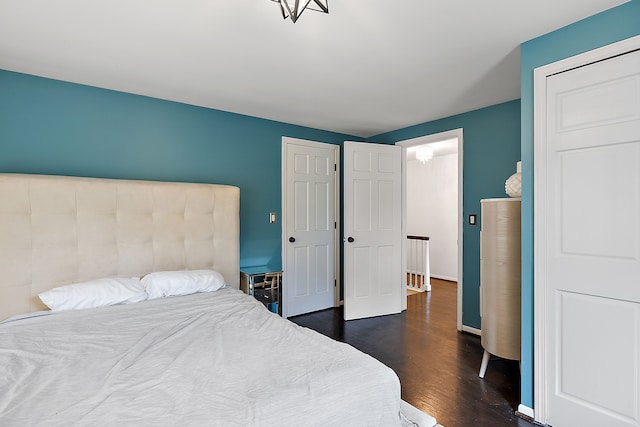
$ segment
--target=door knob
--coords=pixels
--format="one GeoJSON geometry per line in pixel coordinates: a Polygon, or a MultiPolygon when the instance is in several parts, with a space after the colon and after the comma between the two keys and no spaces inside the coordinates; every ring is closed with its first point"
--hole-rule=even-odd
{"type": "Polygon", "coordinates": [[[348,237],[347,240],[349,243],[352,243],[356,240],[352,237],[348,237]]]}
{"type": "Polygon", "coordinates": [[[289,239],[289,243],[290,241],[291,243],[295,242],[296,239],[293,237],[289,237],[288,241],[289,239]]]}

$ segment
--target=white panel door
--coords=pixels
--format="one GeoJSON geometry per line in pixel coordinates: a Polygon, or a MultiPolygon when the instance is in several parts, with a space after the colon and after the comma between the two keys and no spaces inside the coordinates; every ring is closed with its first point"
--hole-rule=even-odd
{"type": "Polygon", "coordinates": [[[402,240],[401,217],[401,147],[388,145],[351,142],[345,142],[344,149],[344,316],[347,320],[391,314],[400,312],[402,307],[401,288],[403,284],[401,266],[401,248],[402,240]]]}
{"type": "Polygon", "coordinates": [[[326,144],[288,139],[286,150],[286,203],[285,207],[286,213],[284,251],[284,277],[283,284],[284,300],[284,315],[288,317],[332,307],[334,303],[335,281],[334,257],[335,243],[335,157],[336,149],[326,144]]]}
{"type": "Polygon", "coordinates": [[[640,94],[640,52],[631,53],[547,77],[546,192],[546,259],[535,262],[546,262],[547,349],[546,362],[548,367],[547,396],[547,423],[555,427],[574,426],[598,426],[617,427],[640,426],[640,94]]]}

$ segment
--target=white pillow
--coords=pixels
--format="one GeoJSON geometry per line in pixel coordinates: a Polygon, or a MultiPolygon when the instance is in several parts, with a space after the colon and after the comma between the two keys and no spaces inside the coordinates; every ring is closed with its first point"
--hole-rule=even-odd
{"type": "Polygon", "coordinates": [[[143,277],[141,281],[148,296],[148,299],[152,299],[171,296],[186,295],[201,292],[209,292],[218,290],[226,286],[223,276],[218,272],[210,270],[192,270],[190,271],[164,271],[151,273],[143,277]]]}
{"type": "Polygon", "coordinates": [[[136,277],[132,278],[105,278],[58,287],[39,294],[39,298],[53,311],[82,309],[100,307],[130,302],[137,302],[146,300],[147,296],[141,283],[139,278],[136,277]]]}

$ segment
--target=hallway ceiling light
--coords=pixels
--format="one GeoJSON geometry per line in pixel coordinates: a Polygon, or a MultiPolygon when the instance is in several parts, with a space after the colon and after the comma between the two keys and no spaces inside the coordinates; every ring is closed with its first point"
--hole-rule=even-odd
{"type": "Polygon", "coordinates": [[[304,10],[307,9],[321,12],[328,13],[328,0],[271,0],[280,4],[282,15],[284,19],[291,17],[291,20],[295,23],[304,10]],[[309,6],[313,3],[314,7],[309,6]]]}
{"type": "Polygon", "coordinates": [[[416,159],[420,161],[423,165],[424,164],[433,157],[433,150],[431,147],[427,146],[422,146],[424,147],[419,147],[416,151],[416,159]]]}

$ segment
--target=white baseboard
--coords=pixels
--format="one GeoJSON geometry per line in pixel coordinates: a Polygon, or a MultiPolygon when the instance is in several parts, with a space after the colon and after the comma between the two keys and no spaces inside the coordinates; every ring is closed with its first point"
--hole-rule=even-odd
{"type": "Polygon", "coordinates": [[[447,281],[456,282],[457,282],[457,278],[455,277],[445,276],[443,275],[431,274],[430,277],[433,278],[447,281]]]}
{"type": "Polygon", "coordinates": [[[466,325],[462,325],[462,331],[465,332],[473,334],[479,336],[481,336],[481,330],[476,328],[471,327],[466,325]]]}
{"type": "Polygon", "coordinates": [[[518,412],[521,414],[526,416],[532,419],[534,419],[534,410],[522,404],[519,404],[517,411],[518,412]]]}

